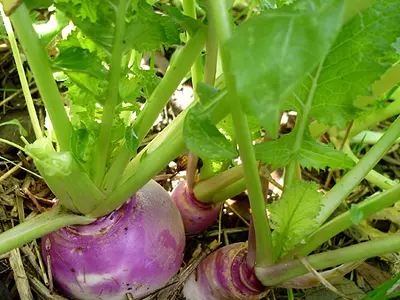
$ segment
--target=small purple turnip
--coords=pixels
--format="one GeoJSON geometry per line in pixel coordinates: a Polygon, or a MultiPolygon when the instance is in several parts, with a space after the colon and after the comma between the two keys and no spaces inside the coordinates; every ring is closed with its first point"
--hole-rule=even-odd
{"type": "Polygon", "coordinates": [[[193,192],[190,192],[185,181],[181,181],[176,187],[173,191],[171,196],[177,206],[182,218],[186,234],[196,234],[204,231],[214,223],[218,217],[220,210],[222,204],[211,204],[203,203],[197,200],[193,192]]]}
{"type": "Polygon", "coordinates": [[[179,212],[168,193],[154,181],[150,181],[118,209],[88,225],[82,226],[69,226],[47,235],[42,238],[42,254],[45,262],[50,262],[52,276],[57,288],[66,295],[74,299],[89,300],[89,299],[120,300],[126,299],[126,294],[131,293],[135,298],[145,295],[166,284],[179,269],[182,263],[185,244],[184,228],[179,212]]]}
{"type": "Polygon", "coordinates": [[[253,300],[260,299],[265,296],[266,289],[256,277],[252,269],[248,267],[246,260],[247,250],[247,243],[236,243],[221,248],[207,256],[200,264],[196,270],[189,277],[185,284],[183,292],[187,300],[233,300],[237,299],[246,300],[253,300]]]}

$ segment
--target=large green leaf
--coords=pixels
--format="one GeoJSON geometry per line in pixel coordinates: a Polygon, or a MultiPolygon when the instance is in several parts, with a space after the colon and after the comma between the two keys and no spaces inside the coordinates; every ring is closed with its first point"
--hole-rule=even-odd
{"type": "Polygon", "coordinates": [[[270,214],[271,226],[274,230],[273,235],[277,258],[281,255],[286,253],[290,249],[297,245],[311,233],[319,225],[315,220],[320,210],[320,203],[323,195],[317,191],[318,185],[314,182],[297,181],[295,185],[288,189],[279,200],[268,207],[270,214]]]}
{"type": "Polygon", "coordinates": [[[236,91],[247,114],[256,116],[261,125],[273,136],[277,134],[279,125],[280,111],[283,102],[304,78],[307,73],[313,70],[320,60],[327,54],[341,27],[345,9],[345,2],[341,0],[306,0],[297,2],[290,6],[285,6],[280,9],[266,11],[254,17],[235,30],[232,37],[223,47],[230,59],[229,71],[236,81],[236,91]]]}
{"type": "Polygon", "coordinates": [[[323,169],[327,167],[334,169],[345,169],[350,168],[355,164],[346,154],[341,151],[335,150],[332,145],[323,144],[314,139],[308,134],[304,135],[300,149],[294,152],[293,147],[296,137],[295,133],[290,133],[281,137],[275,141],[268,141],[255,145],[256,157],[266,163],[271,165],[274,169],[280,167],[285,167],[291,160],[295,160],[297,162],[303,167],[308,168],[323,169]]]}
{"type": "Polygon", "coordinates": [[[310,115],[321,123],[337,126],[341,128],[345,127],[347,122],[355,118],[359,109],[354,104],[357,96],[371,96],[371,85],[383,75],[399,58],[396,52],[396,42],[400,34],[400,0],[378,0],[375,4],[360,12],[343,27],[334,44],[323,63],[319,74],[310,76],[305,79],[288,101],[293,109],[301,113],[304,105],[309,97],[313,97],[310,115]],[[316,87],[314,91],[310,88],[314,82],[316,87]]]}

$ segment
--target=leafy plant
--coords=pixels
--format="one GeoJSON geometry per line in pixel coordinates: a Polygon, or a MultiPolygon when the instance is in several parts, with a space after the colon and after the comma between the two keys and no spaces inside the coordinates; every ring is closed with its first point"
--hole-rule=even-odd
{"type": "MultiPolygon", "coordinates": [[[[164,285],[177,272],[182,261],[184,244],[183,224],[187,232],[201,232],[217,219],[221,202],[247,189],[252,213],[248,244],[239,243],[219,249],[201,263],[196,274],[189,277],[183,292],[188,299],[259,299],[270,286],[303,287],[310,286],[309,268],[319,270],[400,250],[400,239],[396,235],[318,254],[309,254],[330,238],[398,201],[399,184],[389,184],[389,188],[332,217],[336,210],[363,179],[371,180],[373,168],[400,136],[400,118],[396,119],[373,146],[359,161],[347,153],[346,140],[379,122],[399,114],[393,103],[388,105],[379,102],[383,93],[394,94],[400,81],[395,71],[399,60],[400,2],[396,0],[356,1],[334,0],[251,1],[251,9],[244,21],[234,24],[231,14],[232,1],[218,0],[207,1],[183,0],[183,9],[151,1],[137,0],[102,1],[56,0],[54,4],[62,25],[55,27],[49,36],[36,33],[27,8],[42,7],[43,3],[2,1],[26,56],[52,124],[43,133],[33,110],[29,111],[37,141],[20,148],[32,157],[39,172],[59,201],[56,207],[1,234],[0,249],[1,254],[42,236],[43,255],[50,258],[55,283],[66,295],[81,299],[91,299],[96,296],[122,298],[128,291],[135,297],[141,297],[164,285]],[[190,77],[195,93],[194,102],[144,148],[144,141],[158,116],[182,81],[190,77]],[[190,150],[186,182],[178,186],[172,196],[176,204],[150,179],[186,149],[190,150]],[[266,205],[261,183],[265,168],[285,170],[283,195],[277,202],[266,205]],[[319,192],[318,184],[301,179],[301,168],[321,170],[342,170],[343,177],[325,194],[319,192]],[[92,282],[83,281],[82,272],[92,260],[91,253],[121,267],[129,265],[131,277],[119,277],[122,270],[108,266],[90,269],[92,282]],[[163,77],[159,78],[154,67],[154,52],[171,47],[176,48],[175,55],[163,77]],[[289,110],[296,113],[296,124],[290,133],[282,134],[279,129],[282,114],[289,110]],[[115,249],[135,249],[119,256],[114,252],[107,258],[101,249],[115,243],[115,249]],[[56,255],[67,247],[79,249],[65,261],[56,255]],[[60,39],[59,34],[71,22],[75,26],[68,36],[60,39]],[[54,79],[53,73],[67,91],[63,100],[54,79]],[[71,235],[77,244],[67,245],[58,237],[71,235]],[[141,62],[147,53],[152,57],[148,68],[141,67],[141,62]],[[59,53],[50,58],[45,50],[51,44],[59,53]],[[109,235],[101,231],[104,224],[119,234],[109,235]],[[123,228],[113,219],[116,215],[128,223],[123,228]],[[326,132],[331,142],[327,144],[317,139],[326,132]],[[200,157],[204,163],[197,177],[197,162],[200,157]],[[116,278],[117,284],[106,285],[110,276],[116,278]],[[153,223],[158,224],[152,233],[157,238],[149,238],[153,223]],[[88,244],[100,246],[93,252],[88,244]],[[377,94],[376,84],[384,88],[377,94]],[[134,218],[122,218],[126,215],[134,214],[134,218]],[[198,10],[204,16],[197,19],[198,10]]],[[[3,15],[22,83],[24,75],[15,38],[7,17],[3,15]]],[[[25,94],[28,105],[33,106],[32,100],[25,94]]],[[[330,269],[320,275],[330,277],[330,269]]]]}

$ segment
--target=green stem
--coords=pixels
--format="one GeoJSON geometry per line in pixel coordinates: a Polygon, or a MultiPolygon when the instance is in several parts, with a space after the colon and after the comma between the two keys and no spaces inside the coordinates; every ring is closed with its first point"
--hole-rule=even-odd
{"type": "Polygon", "coordinates": [[[165,75],[163,80],[158,85],[146,103],[143,109],[136,120],[135,120],[133,125],[139,140],[141,142],[150,130],[154,122],[180,83],[182,79],[189,72],[190,68],[203,49],[205,42],[205,28],[201,27],[196,34],[192,37],[181,51],[178,56],[165,75]]]}
{"type": "Polygon", "coordinates": [[[119,0],[113,43],[112,55],[110,63],[110,70],[108,76],[107,96],[103,110],[103,114],[100,129],[99,136],[96,142],[92,166],[93,181],[97,186],[101,186],[105,173],[108,158],[108,154],[110,143],[111,130],[115,115],[115,109],[119,100],[119,82],[120,78],[122,57],[124,49],[124,38],[126,21],[125,20],[126,0],[119,0]]]}
{"type": "Polygon", "coordinates": [[[212,198],[212,203],[220,203],[235,196],[240,194],[241,193],[246,190],[246,180],[243,178],[221,190],[216,192],[212,198]]]}
{"type": "Polygon", "coordinates": [[[208,11],[208,27],[207,31],[206,50],[206,55],[204,71],[204,82],[207,84],[214,85],[215,81],[216,73],[218,58],[218,42],[216,32],[214,29],[215,27],[213,21],[212,15],[212,11],[208,11]]]}
{"type": "MultiPolygon", "coordinates": [[[[379,139],[383,136],[384,133],[379,131],[380,132],[370,131],[363,131],[361,132],[352,138],[350,142],[354,144],[365,144],[372,145],[377,143],[379,139]]],[[[400,138],[396,140],[396,143],[400,143],[400,138]]]]}
{"type": "MultiPolygon", "coordinates": [[[[207,12],[208,16],[208,24],[206,44],[206,53],[204,73],[204,83],[214,86],[215,80],[218,57],[218,43],[216,33],[214,29],[215,27],[213,24],[213,20],[211,17],[212,13],[209,9],[207,12]]],[[[206,158],[202,158],[203,165],[200,171],[199,177],[200,181],[212,177],[214,173],[211,159],[206,158]]]]}
{"type": "MultiPolygon", "coordinates": [[[[195,184],[195,179],[197,172],[197,165],[199,157],[193,154],[194,153],[189,153],[190,161],[189,159],[190,165],[188,164],[186,171],[186,180],[188,189],[191,193],[195,184]]],[[[191,69],[192,84],[194,97],[195,100],[199,100],[197,92],[197,86],[199,81],[202,81],[203,74],[202,72],[201,59],[199,56],[195,61],[191,69]]],[[[194,19],[197,19],[196,6],[196,0],[183,0],[183,6],[184,14],[194,19]]],[[[187,36],[188,40],[191,38],[190,34],[191,33],[187,32],[187,36]]]]}
{"type": "Polygon", "coordinates": [[[9,18],[5,16],[2,10],[2,16],[6,30],[8,35],[12,50],[20,81],[25,99],[27,106],[28,111],[34,132],[37,140],[43,138],[42,132],[33,102],[26,76],[23,66],[19,50],[9,18]]]}
{"type": "Polygon", "coordinates": [[[374,145],[358,163],[355,167],[348,172],[328,193],[323,199],[323,204],[322,209],[318,218],[318,223],[323,224],[342,202],[365,177],[368,173],[385,154],[387,151],[400,135],[400,117],[398,117],[387,130],[380,140],[374,145]]]}
{"type": "Polygon", "coordinates": [[[70,141],[72,130],[72,126],[65,110],[63,101],[61,97],[57,86],[54,80],[52,71],[49,64],[49,59],[32,25],[30,16],[25,4],[23,2],[12,15],[11,18],[16,34],[17,33],[18,39],[24,50],[41,96],[51,120],[59,144],[62,151],[70,151],[71,146],[70,141]]]}
{"type": "MultiPolygon", "coordinates": [[[[192,84],[195,97],[197,97],[197,84],[203,80],[202,66],[201,59],[200,57],[197,57],[191,69],[192,80],[192,84]]],[[[196,1],[194,0],[183,0],[183,6],[184,14],[194,19],[197,19],[196,8],[196,1]]],[[[188,36],[188,37],[190,41],[191,36],[187,32],[188,36]]]]}
{"type": "Polygon", "coordinates": [[[289,162],[289,164],[285,167],[284,180],[284,190],[286,190],[290,187],[294,185],[296,181],[301,179],[301,172],[300,165],[294,160],[293,160],[289,162]]]}
{"type": "MultiPolygon", "coordinates": [[[[339,249],[309,256],[307,258],[308,261],[313,268],[317,270],[328,268],[341,264],[365,259],[390,253],[396,252],[400,250],[400,236],[398,235],[391,236],[362,243],[339,249]]],[[[308,269],[303,264],[300,260],[296,259],[272,266],[264,268],[260,267],[256,267],[257,278],[266,286],[273,286],[293,278],[309,273],[308,269]]]]}
{"type": "MultiPolygon", "coordinates": [[[[146,103],[143,110],[133,124],[140,143],[151,128],[154,122],[182,80],[189,71],[193,63],[202,50],[205,40],[205,28],[200,28],[196,34],[183,48],[178,56],[152,94],[146,103]]],[[[118,182],[121,180],[121,170],[123,170],[133,155],[126,146],[123,146],[118,155],[111,165],[111,166],[105,177],[104,184],[104,189],[108,192],[113,191],[118,182]]]]}
{"type": "Polygon", "coordinates": [[[218,39],[221,50],[221,55],[225,77],[226,84],[228,88],[228,96],[230,100],[230,105],[235,134],[238,142],[240,155],[243,165],[252,212],[256,238],[256,262],[258,266],[265,266],[273,263],[273,253],[271,233],[266,215],[266,210],[261,183],[259,176],[258,166],[253,148],[250,132],[246,116],[243,111],[241,104],[235,92],[235,77],[228,72],[230,61],[222,46],[231,36],[232,28],[232,23],[228,14],[228,8],[225,0],[212,0],[208,2],[212,12],[218,39]]]}
{"type": "Polygon", "coordinates": [[[213,203],[213,197],[215,193],[229,186],[239,180],[243,178],[244,174],[242,164],[237,166],[229,169],[212,177],[202,181],[198,182],[195,186],[193,190],[195,196],[198,201],[205,203],[213,203]]]}
{"type": "Polygon", "coordinates": [[[67,211],[63,210],[61,206],[56,207],[20,224],[15,227],[0,234],[0,254],[3,254],[13,249],[21,246],[33,240],[41,237],[49,233],[69,225],[83,225],[88,224],[94,221],[94,219],[69,213],[67,211]]]}
{"type": "Polygon", "coordinates": [[[364,130],[366,130],[374,126],[380,122],[397,115],[400,114],[400,97],[387,106],[381,109],[377,110],[370,114],[361,117],[355,120],[349,136],[350,138],[354,136],[364,130]]]}
{"type": "Polygon", "coordinates": [[[355,211],[362,216],[362,219],[366,219],[383,209],[389,207],[399,201],[400,189],[400,184],[397,185],[388,190],[371,197],[358,204],[354,205],[350,210],[341,214],[322,226],[306,240],[306,243],[298,247],[285,257],[291,258],[295,255],[306,255],[318,247],[331,238],[354,225],[355,223],[352,217],[352,211],[355,211]]]}
{"type": "MultiPolygon", "coordinates": [[[[372,183],[380,188],[384,190],[389,189],[395,185],[397,184],[392,180],[391,179],[386,177],[378,172],[374,170],[372,170],[368,172],[368,173],[365,177],[366,180],[372,183]]],[[[352,151],[349,145],[348,140],[344,145],[343,149],[342,149],[344,153],[345,153],[356,163],[360,162],[359,161],[359,160],[355,154],[352,151]]],[[[335,138],[331,138],[332,142],[335,138]]]]}

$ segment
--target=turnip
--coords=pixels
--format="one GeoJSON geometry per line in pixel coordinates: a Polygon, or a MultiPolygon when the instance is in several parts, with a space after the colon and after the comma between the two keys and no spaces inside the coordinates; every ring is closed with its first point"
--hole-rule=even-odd
{"type": "Polygon", "coordinates": [[[46,262],[50,262],[51,271],[56,287],[66,295],[75,299],[87,300],[92,299],[123,300],[128,292],[135,297],[140,297],[161,287],[178,271],[182,263],[185,240],[183,225],[178,211],[169,194],[159,185],[154,181],[150,181],[124,204],[120,208],[88,225],[66,227],[42,237],[42,247],[43,257],[46,262]]]}
{"type": "Polygon", "coordinates": [[[203,231],[213,224],[218,217],[221,206],[220,204],[208,204],[198,201],[195,197],[194,193],[189,191],[187,186],[186,181],[181,181],[178,185],[174,190],[171,196],[175,203],[178,208],[181,215],[186,233],[191,234],[199,233],[203,231]]]}
{"type": "Polygon", "coordinates": [[[237,299],[254,300],[262,298],[266,289],[257,279],[251,267],[247,265],[247,243],[236,243],[221,248],[209,255],[201,262],[196,271],[192,273],[185,284],[183,292],[185,296],[188,300],[228,300],[237,299]]]}

